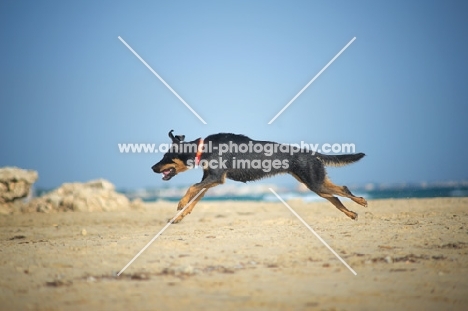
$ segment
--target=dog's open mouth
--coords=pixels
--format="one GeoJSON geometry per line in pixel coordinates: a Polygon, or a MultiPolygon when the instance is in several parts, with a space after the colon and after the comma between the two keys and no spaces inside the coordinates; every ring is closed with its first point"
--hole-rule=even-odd
{"type": "Polygon", "coordinates": [[[163,175],[162,179],[166,181],[171,179],[172,177],[176,175],[176,171],[175,168],[171,168],[161,171],[161,172],[163,175]]]}

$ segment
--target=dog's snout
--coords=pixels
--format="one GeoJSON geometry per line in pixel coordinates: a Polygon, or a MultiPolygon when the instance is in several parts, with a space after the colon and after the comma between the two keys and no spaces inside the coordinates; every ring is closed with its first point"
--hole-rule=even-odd
{"type": "Polygon", "coordinates": [[[152,168],[153,172],[158,173],[158,169],[156,164],[152,166],[152,168]]]}

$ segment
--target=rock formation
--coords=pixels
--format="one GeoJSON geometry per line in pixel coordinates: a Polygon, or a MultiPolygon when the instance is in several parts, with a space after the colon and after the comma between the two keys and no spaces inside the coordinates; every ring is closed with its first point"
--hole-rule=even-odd
{"type": "Polygon", "coordinates": [[[10,213],[19,209],[23,202],[23,199],[30,195],[31,187],[38,178],[38,172],[31,170],[26,170],[15,167],[5,167],[0,169],[0,213],[10,213]]]}
{"type": "Polygon", "coordinates": [[[103,179],[99,179],[83,183],[66,183],[49,193],[34,199],[25,206],[24,211],[29,212],[42,212],[79,211],[87,212],[104,211],[130,210],[132,208],[137,208],[136,204],[131,204],[127,197],[122,194],[116,192],[113,184],[108,181],[103,179]]]}

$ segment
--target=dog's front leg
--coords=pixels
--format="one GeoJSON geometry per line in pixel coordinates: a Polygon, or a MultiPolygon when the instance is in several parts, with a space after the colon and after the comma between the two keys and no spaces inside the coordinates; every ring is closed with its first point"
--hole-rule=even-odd
{"type": "Polygon", "coordinates": [[[179,211],[181,210],[189,204],[190,204],[174,221],[174,223],[177,223],[181,221],[186,215],[190,214],[193,209],[200,199],[203,197],[207,190],[208,189],[203,187],[197,186],[200,184],[195,184],[189,188],[183,198],[179,201],[177,209],[179,211]],[[194,201],[193,198],[197,195],[198,193],[198,195],[194,201]]]}
{"type": "Polygon", "coordinates": [[[190,214],[195,206],[202,198],[205,194],[208,189],[220,184],[224,182],[224,178],[216,178],[214,175],[203,180],[199,183],[192,185],[187,191],[183,198],[179,201],[177,209],[179,211],[181,210],[189,204],[189,206],[185,209],[183,213],[178,216],[174,221],[174,223],[180,222],[186,215],[190,214]],[[194,200],[192,199],[197,196],[194,200]]]}

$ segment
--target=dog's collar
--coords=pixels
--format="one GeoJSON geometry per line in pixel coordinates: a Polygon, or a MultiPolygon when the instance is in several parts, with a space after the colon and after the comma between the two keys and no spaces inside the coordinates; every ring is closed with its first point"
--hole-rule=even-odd
{"type": "Polygon", "coordinates": [[[195,158],[195,165],[198,166],[198,164],[199,164],[202,153],[203,145],[203,139],[200,139],[197,147],[197,152],[195,158]]]}

